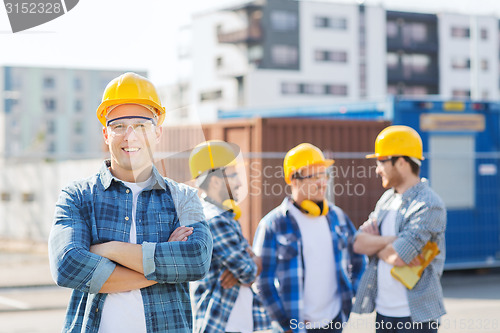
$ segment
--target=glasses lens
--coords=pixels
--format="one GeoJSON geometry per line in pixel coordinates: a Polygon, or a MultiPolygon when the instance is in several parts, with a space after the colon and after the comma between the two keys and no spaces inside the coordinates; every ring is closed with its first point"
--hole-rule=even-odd
{"type": "Polygon", "coordinates": [[[308,180],[312,181],[327,180],[331,177],[330,176],[328,173],[320,173],[311,175],[305,176],[296,175],[298,176],[294,177],[300,180],[308,180]]]}
{"type": "Polygon", "coordinates": [[[137,134],[141,133],[144,134],[151,131],[154,127],[152,120],[137,120],[133,121],[120,121],[114,122],[109,124],[108,127],[113,135],[118,136],[122,136],[127,132],[129,127],[132,127],[133,131],[137,134]]]}

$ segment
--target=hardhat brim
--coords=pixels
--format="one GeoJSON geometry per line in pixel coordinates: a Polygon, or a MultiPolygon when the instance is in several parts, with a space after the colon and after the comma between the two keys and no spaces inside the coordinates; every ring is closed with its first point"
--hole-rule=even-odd
{"type": "MultiPolygon", "coordinates": [[[[326,160],[317,163],[311,164],[309,165],[322,165],[328,168],[329,167],[335,163],[335,160],[331,159],[324,159],[326,160]]],[[[290,174],[286,179],[285,177],[285,181],[287,184],[291,184],[291,182],[292,174],[290,174]]],[[[300,170],[301,169],[294,171],[296,172],[300,170]]]]}
{"type": "Polygon", "coordinates": [[[107,108],[113,105],[130,104],[143,104],[148,105],[153,107],[157,110],[157,114],[158,118],[157,125],[159,126],[163,123],[165,116],[165,108],[154,102],[150,100],[144,99],[122,99],[120,100],[117,99],[113,100],[108,100],[101,103],[98,108],[96,113],[99,120],[103,126],[106,126],[106,122],[107,108]]]}

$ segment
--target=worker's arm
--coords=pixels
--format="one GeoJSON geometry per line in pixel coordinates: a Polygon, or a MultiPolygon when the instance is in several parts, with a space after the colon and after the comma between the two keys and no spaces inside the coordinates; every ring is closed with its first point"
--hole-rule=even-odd
{"type": "Polygon", "coordinates": [[[83,200],[82,190],[76,186],[69,186],[62,191],[57,202],[53,226],[49,238],[49,258],[52,275],[56,283],[61,286],[88,293],[98,293],[104,284],[112,274],[117,265],[108,259],[89,252],[92,236],[92,228],[88,218],[83,200]]]}
{"type": "Polygon", "coordinates": [[[446,226],[446,210],[440,201],[433,204],[422,202],[411,206],[412,210],[408,217],[409,221],[405,224],[403,229],[398,235],[397,239],[393,242],[392,246],[399,256],[405,263],[410,264],[417,258],[425,244],[432,239],[433,235],[444,233],[446,226]]]}
{"type": "MultiPolygon", "coordinates": [[[[143,255],[142,246],[143,245],[116,241],[112,241],[104,243],[91,245],[90,252],[109,259],[136,272],[141,273],[144,277],[143,260],[143,255]]],[[[179,241],[187,241],[189,236],[194,232],[192,227],[179,226],[181,227],[176,228],[169,238],[168,242],[179,241]]]]}
{"type": "Polygon", "coordinates": [[[394,241],[397,238],[394,236],[380,236],[377,223],[375,220],[368,220],[361,226],[356,234],[355,239],[353,246],[354,252],[371,256],[376,254],[394,241]]]}
{"type": "Polygon", "coordinates": [[[147,280],[144,275],[128,268],[117,265],[113,272],[106,281],[103,285],[99,292],[100,293],[109,293],[124,292],[143,288],[148,287],[157,283],[156,281],[147,280]]]}

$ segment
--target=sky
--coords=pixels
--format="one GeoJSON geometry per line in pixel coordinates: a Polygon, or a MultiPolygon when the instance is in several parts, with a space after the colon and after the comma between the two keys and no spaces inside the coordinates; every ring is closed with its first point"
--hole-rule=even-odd
{"type": "MultiPolygon", "coordinates": [[[[12,33],[5,7],[0,6],[0,65],[37,66],[104,69],[122,69],[145,70],[155,84],[162,85],[174,83],[177,76],[177,47],[180,27],[188,25],[193,14],[210,10],[242,2],[237,0],[80,0],[75,8],[59,18],[23,32],[12,33]]],[[[422,12],[453,12],[500,16],[500,0],[364,0],[366,5],[381,5],[390,10],[404,10],[422,12]]],[[[357,2],[362,0],[330,0],[334,2],[357,2]]]]}

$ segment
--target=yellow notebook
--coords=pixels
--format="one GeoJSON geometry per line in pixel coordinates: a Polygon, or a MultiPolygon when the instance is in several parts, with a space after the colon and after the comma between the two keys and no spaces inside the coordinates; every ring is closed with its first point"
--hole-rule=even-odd
{"type": "Polygon", "coordinates": [[[416,284],[420,278],[424,270],[430,263],[440,252],[439,248],[435,242],[431,242],[429,241],[422,250],[422,253],[424,258],[420,265],[411,267],[410,266],[394,267],[391,270],[391,275],[399,281],[409,289],[411,290],[416,284]]]}

